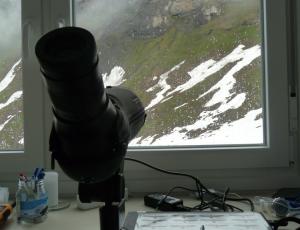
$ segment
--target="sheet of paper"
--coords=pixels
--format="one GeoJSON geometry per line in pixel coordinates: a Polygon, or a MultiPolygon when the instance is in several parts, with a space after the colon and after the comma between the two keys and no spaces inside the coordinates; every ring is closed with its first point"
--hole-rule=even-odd
{"type": "Polygon", "coordinates": [[[263,217],[259,213],[251,212],[236,213],[200,212],[180,212],[174,213],[146,212],[139,212],[136,224],[134,230],[204,230],[267,230],[271,229],[263,217]]]}

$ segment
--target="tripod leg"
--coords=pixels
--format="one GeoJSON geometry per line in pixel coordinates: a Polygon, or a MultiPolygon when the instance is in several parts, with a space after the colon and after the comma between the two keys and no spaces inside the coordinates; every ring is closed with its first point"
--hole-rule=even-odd
{"type": "Polygon", "coordinates": [[[119,203],[120,202],[109,203],[105,203],[105,206],[104,206],[99,209],[100,219],[100,229],[103,230],[120,230],[124,222],[125,216],[125,201],[124,199],[119,203]]]}

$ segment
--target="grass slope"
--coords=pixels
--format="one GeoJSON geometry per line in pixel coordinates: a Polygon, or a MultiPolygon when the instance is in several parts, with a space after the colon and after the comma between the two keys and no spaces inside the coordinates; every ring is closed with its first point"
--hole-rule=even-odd
{"type": "MultiPolygon", "coordinates": [[[[168,80],[169,85],[175,85],[188,79],[187,72],[202,62],[212,58],[218,60],[228,54],[240,44],[244,44],[247,48],[261,43],[261,34],[258,16],[259,12],[257,1],[243,1],[238,4],[226,4],[222,15],[201,26],[195,26],[190,24],[186,24],[186,20],[179,17],[172,17],[175,22],[163,35],[154,38],[142,39],[132,39],[122,35],[122,38],[115,34],[109,39],[112,46],[122,47],[122,54],[119,61],[126,71],[127,80],[124,85],[135,91],[143,101],[144,105],[148,105],[150,101],[154,96],[156,92],[148,93],[144,91],[156,83],[152,78],[160,75],[179,63],[184,60],[186,60],[185,64],[179,70],[172,73],[168,80]]],[[[202,93],[206,91],[220,79],[230,67],[228,67],[201,83],[189,90],[155,107],[155,109],[149,112],[146,124],[139,136],[152,136],[156,134],[164,135],[177,126],[182,126],[193,123],[202,110],[210,95],[199,101],[191,100],[196,98],[202,93]],[[173,108],[186,102],[190,104],[175,112],[173,108]]],[[[229,111],[221,115],[219,119],[219,124],[215,124],[209,129],[218,129],[219,125],[223,122],[233,121],[242,117],[250,110],[262,107],[261,90],[261,65],[260,61],[255,61],[251,66],[240,71],[236,78],[238,82],[236,88],[236,92],[247,92],[247,101],[238,109],[229,111]]],[[[191,134],[191,137],[195,137],[204,130],[191,134]]]]}
{"type": "MultiPolygon", "coordinates": [[[[104,37],[98,38],[100,50],[102,51],[101,60],[105,62],[104,69],[116,65],[122,66],[126,71],[127,80],[124,85],[136,92],[146,107],[155,94],[145,93],[145,90],[155,84],[152,77],[159,76],[184,60],[186,61],[179,70],[172,73],[169,79],[168,83],[173,86],[184,83],[189,77],[186,73],[202,62],[212,58],[217,60],[228,54],[239,44],[243,44],[249,47],[260,43],[259,4],[257,0],[248,0],[235,3],[228,1],[225,5],[221,16],[215,17],[205,25],[193,25],[190,20],[179,16],[173,16],[171,26],[161,35],[150,38],[134,38],[125,30],[111,32],[104,37]]],[[[193,100],[212,86],[230,69],[229,65],[221,71],[215,74],[186,92],[180,94],[160,105],[148,113],[147,121],[140,135],[145,137],[157,134],[164,135],[175,127],[191,124],[203,109],[203,105],[208,101],[211,95],[208,95],[199,101],[193,100]],[[175,111],[174,108],[186,102],[190,104],[175,111]]],[[[221,123],[235,120],[244,116],[247,111],[262,107],[261,90],[261,64],[258,59],[252,65],[242,70],[236,77],[237,81],[236,92],[248,92],[247,100],[240,109],[228,111],[219,117],[221,123]]],[[[9,115],[17,114],[4,128],[0,133],[0,149],[19,149],[23,146],[17,143],[23,136],[23,119],[22,106],[22,99],[1,110],[0,117],[1,125],[9,115]]],[[[0,94],[0,103],[4,103],[12,93],[22,88],[22,80],[19,72],[18,76],[10,86],[0,94]]],[[[16,60],[0,60],[0,73],[3,77],[16,60]]],[[[188,135],[194,137],[200,134],[204,130],[198,130],[188,135]]],[[[217,129],[220,124],[215,124],[211,129],[217,129]]]]}

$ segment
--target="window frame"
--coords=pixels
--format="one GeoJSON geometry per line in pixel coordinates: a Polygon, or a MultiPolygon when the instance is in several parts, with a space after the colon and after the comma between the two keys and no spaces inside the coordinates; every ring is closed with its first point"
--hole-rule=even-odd
{"type": "Polygon", "coordinates": [[[289,111],[288,82],[289,76],[287,58],[288,58],[287,41],[287,13],[285,1],[275,1],[264,0],[263,5],[265,10],[263,27],[264,29],[264,45],[262,48],[262,59],[265,60],[265,73],[264,86],[266,90],[263,95],[264,99],[264,113],[265,145],[257,146],[227,146],[223,147],[207,146],[197,148],[161,149],[146,149],[142,150],[130,148],[127,155],[152,162],[161,167],[166,167],[170,169],[189,170],[195,170],[251,168],[260,168],[277,167],[288,168],[290,164],[290,159],[289,114],[285,111],[289,111]],[[287,76],[283,79],[281,76],[287,76]],[[277,106],[279,103],[281,107],[277,106]]]}
{"type": "MultiPolygon", "coordinates": [[[[192,173],[214,186],[222,186],[227,179],[227,184],[239,189],[251,187],[268,189],[273,187],[292,184],[286,178],[300,179],[297,172],[298,164],[297,158],[298,154],[298,134],[290,136],[289,123],[290,107],[288,93],[289,84],[288,80],[289,76],[288,66],[287,33],[287,13],[285,1],[279,1],[263,0],[266,11],[264,29],[265,35],[273,39],[266,39],[264,48],[267,52],[266,59],[266,75],[277,76],[276,80],[265,78],[266,91],[264,117],[266,131],[266,146],[253,146],[247,147],[229,146],[225,148],[206,146],[202,148],[192,148],[146,149],[129,149],[127,156],[147,161],[155,165],[166,169],[192,173]],[[279,182],[275,186],[274,181],[279,178],[279,182]],[[266,183],[265,178],[270,178],[270,182],[266,183]],[[246,177],[249,183],[245,184],[246,177]],[[268,95],[276,95],[275,98],[268,95]],[[279,103],[282,107],[278,108],[279,103]]],[[[28,73],[33,77],[30,79],[36,79],[34,89],[29,78],[24,80],[24,101],[25,131],[26,138],[25,151],[29,151],[35,162],[44,162],[46,167],[50,169],[50,159],[48,151],[48,140],[52,122],[51,103],[43,86],[34,54],[28,62],[28,73]],[[35,67],[30,69],[30,64],[35,67]],[[31,128],[33,123],[35,128],[31,128]],[[37,132],[32,134],[29,132],[37,132]]],[[[74,20],[74,5],[72,0],[35,0],[33,1],[22,1],[22,11],[30,12],[34,15],[33,19],[37,27],[36,33],[42,34],[57,27],[57,19],[65,19],[65,25],[71,25],[74,20]]],[[[160,190],[167,189],[175,182],[179,184],[182,180],[167,176],[162,178],[161,175],[134,163],[126,163],[125,172],[129,187],[136,191],[149,191],[158,185],[160,190]]],[[[64,184],[72,184],[69,188],[73,188],[74,183],[58,169],[62,175],[61,179],[64,184]]],[[[32,169],[31,165],[37,165],[26,157],[26,167],[32,169]]],[[[1,162],[9,162],[10,159],[1,158],[1,162]]],[[[10,171],[9,167],[5,167],[3,171],[10,171]]],[[[298,28],[300,24],[300,20],[296,19],[298,28]]],[[[188,183],[182,179],[183,184],[188,183]]],[[[296,116],[298,121],[298,112],[296,116]]]]}
{"type": "MultiPolygon", "coordinates": [[[[265,10],[264,17],[264,32],[265,68],[265,95],[264,123],[266,132],[266,145],[244,147],[230,146],[224,149],[216,148],[202,148],[190,150],[182,149],[175,149],[174,153],[161,150],[147,150],[139,151],[135,149],[128,151],[128,156],[144,160],[165,169],[174,170],[192,174],[204,181],[211,187],[224,189],[225,185],[237,190],[276,189],[283,187],[294,187],[300,185],[299,166],[299,139],[298,132],[299,108],[300,104],[298,98],[289,96],[291,87],[300,88],[299,77],[299,70],[291,71],[292,65],[290,61],[296,57],[291,57],[290,45],[288,43],[296,28],[290,28],[288,16],[292,10],[286,1],[261,0],[265,10]],[[299,85],[291,86],[291,82],[299,85]]],[[[159,174],[129,161],[126,165],[127,175],[127,183],[131,190],[141,192],[158,191],[167,191],[176,185],[193,184],[181,178],[176,178],[159,174]]],[[[300,19],[298,16],[296,23],[298,38],[300,35],[300,19]]],[[[297,46],[297,57],[300,53],[300,44],[292,44],[297,46]]],[[[300,9],[300,3],[296,3],[298,11],[300,9]]]]}
{"type": "Polygon", "coordinates": [[[34,51],[32,48],[41,34],[41,19],[42,13],[40,10],[42,5],[40,0],[32,0],[29,5],[27,1],[21,1],[21,26],[22,48],[22,69],[23,91],[23,103],[24,125],[24,150],[16,151],[1,151],[0,154],[0,180],[7,180],[7,174],[12,174],[15,180],[17,172],[31,172],[35,167],[44,165],[45,140],[44,135],[44,111],[43,107],[44,103],[44,90],[42,86],[42,82],[37,73],[39,72],[39,67],[34,57],[35,55],[34,51]]]}
{"type": "Polygon", "coordinates": [[[35,55],[35,45],[39,38],[48,31],[63,25],[72,25],[72,19],[67,20],[66,15],[70,15],[71,7],[70,1],[65,1],[53,0],[49,1],[45,0],[32,0],[28,1],[21,1],[21,15],[22,63],[23,99],[24,129],[24,150],[14,151],[0,151],[0,181],[7,181],[15,180],[16,174],[21,172],[26,173],[32,173],[35,167],[47,167],[47,159],[49,158],[48,147],[49,132],[47,132],[51,119],[51,103],[43,83],[40,70],[40,66],[35,55]]]}

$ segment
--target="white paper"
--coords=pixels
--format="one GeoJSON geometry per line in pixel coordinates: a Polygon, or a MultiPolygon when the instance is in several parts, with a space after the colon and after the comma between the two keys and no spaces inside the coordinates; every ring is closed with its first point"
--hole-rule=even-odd
{"type": "Polygon", "coordinates": [[[271,229],[263,217],[259,213],[251,212],[236,213],[206,212],[197,212],[175,213],[143,212],[139,212],[137,222],[134,230],[186,230],[184,229],[193,230],[199,230],[203,229],[208,230],[269,230],[271,229]]]}

